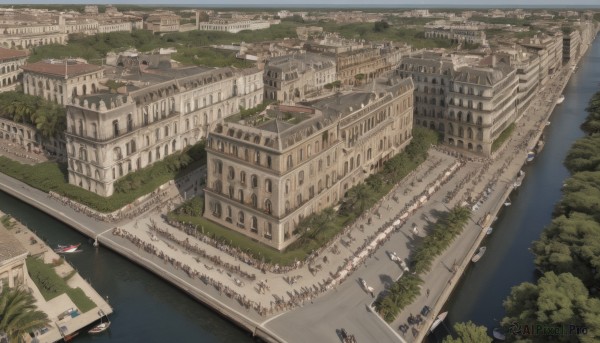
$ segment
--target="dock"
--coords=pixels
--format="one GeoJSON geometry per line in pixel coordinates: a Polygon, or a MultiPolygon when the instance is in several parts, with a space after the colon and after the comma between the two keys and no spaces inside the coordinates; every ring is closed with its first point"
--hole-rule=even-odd
{"type": "MultiPolygon", "coordinates": [[[[75,270],[64,258],[59,255],[38,236],[21,223],[11,218],[11,230],[0,226],[0,230],[4,230],[7,234],[12,236],[27,252],[27,259],[38,259],[47,265],[54,266],[53,270],[62,279],[66,279],[67,286],[74,289],[79,288],[96,306],[84,312],[76,306],[72,299],[65,292],[51,299],[46,300],[30,275],[30,272],[26,272],[21,275],[24,285],[29,289],[36,300],[36,305],[39,310],[47,314],[51,324],[44,329],[33,332],[38,343],[51,343],[61,341],[66,337],[75,335],[83,329],[99,321],[101,317],[112,314],[113,310],[106,300],[85,280],[75,270]]],[[[0,211],[0,217],[6,215],[0,211]]]]}

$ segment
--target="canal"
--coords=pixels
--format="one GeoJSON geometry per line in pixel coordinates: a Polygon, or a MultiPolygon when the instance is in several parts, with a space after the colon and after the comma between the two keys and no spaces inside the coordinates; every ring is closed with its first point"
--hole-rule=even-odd
{"type": "Polygon", "coordinates": [[[503,302],[510,293],[512,287],[526,281],[535,282],[535,267],[533,261],[534,256],[529,250],[533,241],[538,239],[544,227],[550,223],[553,208],[561,196],[561,185],[570,174],[562,164],[571,145],[579,138],[583,136],[580,126],[587,115],[585,109],[589,100],[600,88],[600,40],[596,39],[580,62],[578,70],[574,74],[564,90],[565,98],[564,103],[556,107],[550,119],[551,125],[547,127],[544,134],[546,141],[545,147],[535,160],[524,168],[527,174],[522,186],[510,195],[512,205],[504,208],[493,225],[494,230],[490,238],[483,242],[487,249],[485,256],[466,271],[446,306],[449,313],[444,326],[440,326],[430,337],[429,342],[438,342],[443,338],[454,323],[470,321],[487,327],[490,335],[493,328],[499,326],[499,322],[504,316],[503,302]]]}
{"type": "Polygon", "coordinates": [[[112,324],[108,332],[97,336],[91,336],[86,333],[80,335],[72,341],[76,343],[91,342],[99,343],[104,342],[225,342],[253,342],[252,337],[247,333],[160,278],[117,254],[105,248],[94,248],[87,237],[40,211],[0,191],[0,210],[13,216],[33,230],[51,246],[81,242],[83,247],[83,253],[69,255],[67,259],[92,286],[103,296],[108,296],[109,302],[115,311],[110,317],[112,324]]]}

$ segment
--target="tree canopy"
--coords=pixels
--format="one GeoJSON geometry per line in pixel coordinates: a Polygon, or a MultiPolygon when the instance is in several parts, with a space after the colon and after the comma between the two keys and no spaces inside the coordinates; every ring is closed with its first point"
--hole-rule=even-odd
{"type": "Polygon", "coordinates": [[[457,337],[455,338],[449,335],[443,341],[443,343],[490,343],[494,340],[488,336],[486,326],[476,326],[473,322],[469,321],[465,323],[458,323],[454,324],[453,328],[456,333],[457,337]]]}
{"type": "Polygon", "coordinates": [[[586,328],[586,334],[558,335],[554,336],[531,331],[512,332],[517,340],[523,336],[531,342],[547,342],[551,340],[559,342],[581,342],[585,343],[598,342],[600,338],[600,299],[590,297],[588,290],[578,278],[569,273],[563,273],[558,275],[553,272],[548,272],[541,277],[536,284],[526,282],[512,288],[510,296],[505,300],[504,305],[506,312],[506,317],[501,321],[504,327],[534,327],[538,326],[545,327],[563,327],[568,329],[571,325],[581,328],[586,328]]]}
{"type": "Polygon", "coordinates": [[[57,104],[43,99],[43,98],[25,94],[14,91],[0,93],[0,116],[17,122],[35,126],[40,133],[44,138],[48,138],[56,136],[63,133],[66,128],[66,113],[65,108],[57,104]]]}
{"type": "Polygon", "coordinates": [[[45,313],[38,310],[35,304],[36,301],[33,296],[23,289],[17,288],[10,288],[5,285],[0,293],[0,332],[5,332],[10,343],[18,343],[25,342],[23,336],[34,330],[43,328],[50,323],[49,319],[45,313]]]}

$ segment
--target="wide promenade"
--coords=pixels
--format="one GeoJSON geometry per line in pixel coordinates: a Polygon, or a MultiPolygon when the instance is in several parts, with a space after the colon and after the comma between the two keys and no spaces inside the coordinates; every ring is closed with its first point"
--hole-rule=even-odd
{"type": "Polygon", "coordinates": [[[442,149],[431,149],[428,159],[373,208],[339,236],[309,264],[304,264],[285,273],[265,272],[241,261],[238,257],[226,253],[227,247],[212,245],[165,223],[162,214],[188,194],[197,176],[172,185],[164,191],[167,200],[135,218],[115,223],[107,223],[96,220],[62,202],[5,175],[0,173],[0,189],[46,212],[106,246],[154,272],[251,332],[270,342],[340,342],[336,329],[344,328],[360,342],[405,342],[421,340],[464,269],[482,237],[482,230],[488,223],[482,220],[497,211],[512,188],[528,149],[534,146],[555,104],[555,100],[568,80],[571,70],[565,66],[539,94],[536,101],[519,122],[512,137],[496,154],[493,160],[483,160],[467,156],[459,157],[442,149]],[[374,298],[361,287],[360,280],[365,280],[377,295],[403,274],[398,265],[389,258],[389,253],[396,252],[400,258],[407,259],[413,247],[425,236],[440,214],[456,204],[467,205],[473,209],[472,221],[446,252],[435,261],[431,271],[422,277],[425,281],[420,297],[404,310],[392,325],[385,324],[370,308],[374,298]],[[418,313],[425,304],[435,309],[419,324],[405,326],[408,317],[418,313]],[[394,219],[402,215],[405,219],[392,230],[385,230],[394,219]],[[341,268],[348,272],[346,279],[336,279],[341,268]],[[364,250],[371,244],[379,246],[376,250],[364,250]],[[351,260],[357,265],[349,268],[351,260]]]}

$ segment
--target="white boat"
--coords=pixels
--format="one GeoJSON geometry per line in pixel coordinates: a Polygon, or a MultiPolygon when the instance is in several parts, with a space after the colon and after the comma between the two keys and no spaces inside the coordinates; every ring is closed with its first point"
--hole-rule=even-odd
{"type": "Polygon", "coordinates": [[[532,162],[534,160],[535,156],[535,152],[532,150],[530,150],[527,155],[527,157],[526,161],[528,162],[532,162]]]}
{"type": "Polygon", "coordinates": [[[493,231],[493,228],[492,227],[488,227],[486,231],[486,235],[490,235],[493,231]]]}
{"type": "Polygon", "coordinates": [[[520,170],[518,175],[513,185],[513,186],[515,189],[521,186],[523,180],[525,176],[525,172],[521,170],[520,170]]]}
{"type": "Polygon", "coordinates": [[[545,125],[548,126],[552,125],[551,124],[550,120],[549,122],[548,120],[545,125]]]}
{"type": "Polygon", "coordinates": [[[475,262],[479,261],[484,254],[486,250],[486,247],[484,246],[482,247],[480,247],[477,252],[473,257],[471,261],[474,262],[475,262]]]}
{"type": "Polygon", "coordinates": [[[81,244],[82,243],[79,243],[77,244],[67,246],[59,245],[58,244],[58,248],[53,250],[57,253],[74,253],[83,251],[78,249],[81,244]]]}
{"type": "Polygon", "coordinates": [[[500,328],[494,328],[493,331],[493,337],[498,340],[503,341],[507,340],[506,339],[506,336],[502,331],[500,328]]]}
{"type": "Polygon", "coordinates": [[[437,326],[443,322],[447,316],[448,314],[447,310],[446,312],[440,313],[436,318],[432,324],[429,330],[429,332],[433,332],[437,326]]]}
{"type": "Polygon", "coordinates": [[[106,322],[102,322],[94,327],[87,332],[91,334],[96,334],[101,333],[105,331],[110,327],[111,323],[112,322],[108,321],[106,322]]]}
{"type": "Polygon", "coordinates": [[[556,100],[556,104],[562,104],[565,99],[565,97],[562,93],[559,98],[556,100]]]}
{"type": "Polygon", "coordinates": [[[546,143],[542,140],[538,141],[538,142],[536,146],[536,152],[539,154],[542,150],[545,144],[546,143]]]}

